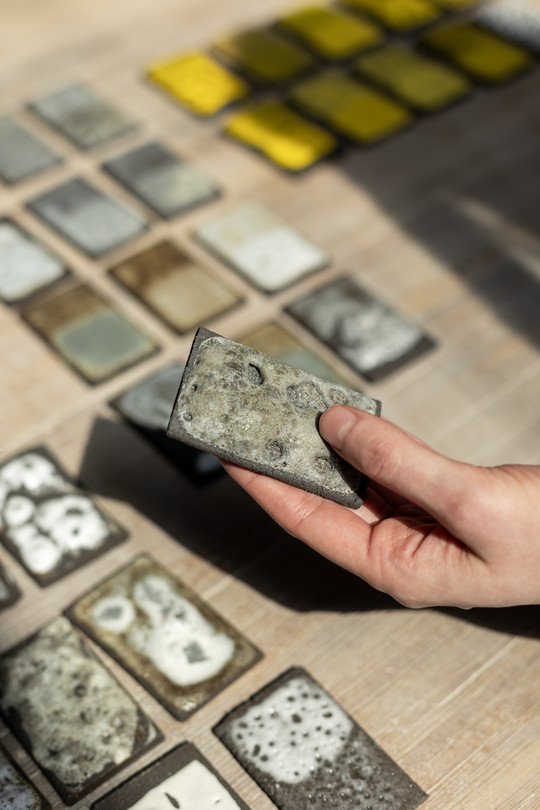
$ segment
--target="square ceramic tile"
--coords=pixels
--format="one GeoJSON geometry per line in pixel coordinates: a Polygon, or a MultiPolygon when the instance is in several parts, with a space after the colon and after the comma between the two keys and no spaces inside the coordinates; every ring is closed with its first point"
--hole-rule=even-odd
{"type": "Polygon", "coordinates": [[[162,242],[116,266],[111,272],[114,278],[124,285],[176,331],[183,334],[230,310],[241,302],[241,297],[212,273],[169,242],[162,242]]]}
{"type": "Polygon", "coordinates": [[[344,810],[412,810],[423,802],[427,796],[410,778],[311,676],[302,668],[292,668],[228,714],[213,730],[216,734],[280,810],[297,810],[301,807],[324,810],[332,806],[344,810]]]}
{"type": "Polygon", "coordinates": [[[50,810],[50,804],[29,781],[15,762],[4,748],[0,746],[0,807],[4,810],[50,810]]]}
{"type": "Polygon", "coordinates": [[[515,41],[536,52],[540,51],[540,8],[534,0],[493,0],[486,4],[481,4],[475,12],[475,20],[500,35],[515,41]]]}
{"type": "Polygon", "coordinates": [[[409,31],[433,23],[440,15],[440,10],[429,0],[339,0],[346,6],[363,14],[367,14],[392,31],[401,32],[409,31]]]}
{"type": "Polygon", "coordinates": [[[61,260],[41,244],[32,239],[14,223],[7,220],[0,220],[0,298],[7,303],[15,303],[20,301],[63,277],[67,272],[61,260]]]}
{"type": "Polygon", "coordinates": [[[44,448],[39,447],[21,453],[3,462],[0,468],[0,538],[9,551],[18,559],[32,577],[42,586],[52,583],[114,546],[126,538],[126,533],[118,524],[99,509],[87,494],[77,488],[55,460],[44,448]]]}
{"type": "Polygon", "coordinates": [[[20,598],[21,594],[19,589],[8,570],[0,563],[0,610],[3,610],[13,605],[20,598]]]}
{"type": "Polygon", "coordinates": [[[351,278],[341,278],[297,300],[288,307],[288,311],[321,340],[331,348],[357,372],[369,380],[376,380],[433,346],[433,341],[417,326],[406,320],[399,314],[364,290],[351,278]]]}
{"type": "Polygon", "coordinates": [[[64,88],[34,101],[29,105],[31,110],[48,124],[57,130],[81,149],[92,149],[127,134],[134,129],[134,124],[124,113],[101,98],[88,88],[78,85],[64,88]]]}
{"type": "Polygon", "coordinates": [[[140,235],[146,228],[145,222],[138,213],[104,194],[84,180],[76,178],[43,194],[27,203],[27,207],[37,216],[86,254],[93,258],[98,258],[140,235]]]}
{"type": "Polygon", "coordinates": [[[52,621],[30,638],[0,657],[0,707],[5,720],[51,782],[66,804],[73,804],[99,784],[161,739],[159,732],[119,683],[96,657],[87,644],[66,618],[60,617],[52,621]]]}
{"type": "Polygon", "coordinates": [[[209,606],[167,570],[146,555],[141,555],[132,563],[92,590],[70,608],[67,615],[134,676],[178,719],[185,719],[256,663],[262,657],[258,650],[209,606]]]}
{"type": "Polygon", "coordinates": [[[231,62],[234,67],[249,78],[264,85],[277,85],[294,79],[313,68],[315,63],[311,55],[300,46],[275,31],[267,29],[254,29],[239,32],[215,43],[215,48],[218,54],[231,62]]]}
{"type": "Polygon", "coordinates": [[[6,183],[17,183],[54,166],[60,163],[60,157],[44,143],[31,132],[6,116],[1,116],[0,121],[0,178],[6,183]]]}
{"type": "Polygon", "coordinates": [[[81,285],[58,294],[52,295],[24,309],[23,317],[88,383],[97,384],[157,352],[157,345],[134,324],[90,288],[81,285]]]}
{"type": "Polygon", "coordinates": [[[262,205],[252,202],[243,202],[200,225],[193,234],[197,240],[254,285],[266,292],[274,292],[289,286],[309,274],[326,266],[330,260],[325,253],[285,221],[262,205]]]}
{"type": "Polygon", "coordinates": [[[380,43],[384,37],[383,32],[376,24],[338,9],[320,5],[313,5],[294,12],[280,19],[278,25],[280,29],[296,37],[319,56],[329,61],[337,61],[350,58],[360,52],[374,47],[380,43]]]}

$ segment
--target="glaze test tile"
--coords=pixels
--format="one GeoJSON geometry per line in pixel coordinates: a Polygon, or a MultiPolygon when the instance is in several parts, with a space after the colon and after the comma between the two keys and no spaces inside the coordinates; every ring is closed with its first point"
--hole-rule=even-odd
{"type": "Polygon", "coordinates": [[[31,238],[14,223],[7,220],[0,220],[0,298],[7,303],[16,303],[28,297],[34,293],[65,276],[67,272],[61,260],[42,245],[31,238]]]}
{"type": "Polygon", "coordinates": [[[73,804],[124,765],[131,761],[161,739],[160,733],[95,655],[66,618],[59,617],[48,624],[32,637],[0,657],[0,706],[5,720],[44,772],[67,805],[73,804]]]}
{"type": "Polygon", "coordinates": [[[185,719],[256,663],[262,657],[257,649],[193,592],[161,566],[146,555],[140,555],[135,561],[87,594],[69,609],[67,615],[135,677],[178,719],[185,719]]]}
{"type": "Polygon", "coordinates": [[[184,810],[249,810],[246,804],[225,782],[195,746],[186,743],[170,751],[163,757],[93,805],[91,810],[170,810],[175,807],[184,810]]]}
{"type": "Polygon", "coordinates": [[[117,523],[103,513],[84,492],[77,488],[55,460],[44,448],[39,447],[19,454],[5,461],[0,467],[0,538],[9,551],[19,560],[33,578],[42,586],[48,585],[124,540],[127,534],[117,523]]]}
{"type": "Polygon", "coordinates": [[[203,245],[257,287],[266,292],[274,292],[289,286],[309,274],[325,267],[330,260],[324,252],[278,216],[261,204],[253,202],[242,202],[200,225],[194,233],[195,238],[203,245]]]}
{"type": "Polygon", "coordinates": [[[255,29],[241,32],[215,43],[216,52],[230,61],[233,66],[250,78],[264,85],[275,85],[290,81],[305,73],[314,67],[315,63],[310,54],[301,47],[278,33],[268,29],[255,29]]]}
{"type": "Polygon", "coordinates": [[[368,14],[392,31],[401,32],[409,31],[431,23],[440,17],[440,10],[429,0],[340,0],[346,6],[362,13],[368,14]]]}
{"type": "Polygon", "coordinates": [[[120,111],[99,97],[90,89],[80,85],[74,85],[60,90],[33,101],[29,106],[31,111],[70,140],[78,147],[85,150],[95,148],[127,134],[134,129],[134,123],[120,111]]]}
{"type": "Polygon", "coordinates": [[[214,729],[215,733],[252,777],[281,810],[296,810],[309,807],[317,810],[414,810],[427,796],[407,775],[311,676],[302,668],[292,668],[227,715],[214,729]]]}
{"type": "Polygon", "coordinates": [[[301,298],[288,307],[288,311],[322,341],[330,347],[357,372],[369,380],[376,380],[432,347],[434,342],[422,332],[420,328],[406,320],[396,312],[361,288],[355,281],[349,278],[341,278],[301,298]]]}
{"type": "Polygon", "coordinates": [[[134,256],[111,270],[113,277],[124,285],[139,298],[176,331],[183,334],[239,305],[242,298],[209,271],[169,242],[162,242],[141,253],[134,256]]]}
{"type": "Polygon", "coordinates": [[[157,352],[157,345],[121,313],[87,286],[80,285],[59,294],[52,295],[24,309],[23,317],[88,383],[97,384],[157,352]]]}
{"type": "Polygon", "coordinates": [[[0,745],[0,810],[51,810],[51,805],[28,780],[15,762],[4,748],[0,745]]]}
{"type": "Polygon", "coordinates": [[[7,569],[0,563],[0,611],[12,606],[18,600],[22,594],[7,569]]]}
{"type": "Polygon", "coordinates": [[[277,22],[279,28],[295,36],[319,56],[330,61],[341,61],[380,44],[384,36],[380,28],[371,22],[339,10],[323,6],[314,5],[299,10],[282,18],[277,22]]]}
{"type": "Polygon", "coordinates": [[[483,25],[501,36],[511,39],[537,52],[540,52],[540,9],[537,3],[532,0],[492,0],[487,4],[482,4],[475,13],[475,19],[483,25]]]}
{"type": "Polygon", "coordinates": [[[46,170],[60,163],[60,157],[32,133],[7,116],[0,116],[0,178],[6,183],[14,184],[46,170]]]}

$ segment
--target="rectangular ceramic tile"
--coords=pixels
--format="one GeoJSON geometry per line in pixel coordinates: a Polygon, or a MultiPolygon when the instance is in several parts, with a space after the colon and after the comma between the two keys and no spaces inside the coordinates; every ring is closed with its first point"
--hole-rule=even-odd
{"type": "Polygon", "coordinates": [[[229,119],[224,128],[225,133],[261,154],[277,166],[288,171],[297,172],[307,169],[335,152],[339,144],[332,134],[297,113],[281,102],[273,101],[258,104],[249,108],[229,119]]]}
{"type": "Polygon", "coordinates": [[[303,48],[274,31],[266,29],[254,29],[241,32],[215,43],[215,48],[218,54],[230,61],[233,66],[250,78],[264,85],[277,85],[294,79],[310,70],[315,64],[313,58],[303,48]]]}
{"type": "Polygon", "coordinates": [[[190,51],[152,65],[148,68],[148,77],[171,96],[192,112],[204,117],[215,114],[229,105],[246,97],[249,93],[249,86],[244,80],[229,71],[204,52],[190,51]]]}
{"type": "Polygon", "coordinates": [[[160,740],[160,733],[95,655],[66,618],[60,617],[52,621],[33,636],[0,657],[0,705],[4,719],[44,772],[66,804],[73,804],[122,767],[160,740]]]}
{"type": "Polygon", "coordinates": [[[215,199],[220,193],[217,185],[208,175],[195,165],[178,157],[158,143],[149,143],[104,164],[104,168],[159,215],[164,218],[172,217],[215,199]]]}
{"type": "Polygon", "coordinates": [[[194,233],[197,240],[256,286],[266,292],[274,292],[289,286],[309,274],[326,266],[329,260],[325,253],[283,220],[261,204],[253,202],[242,202],[199,226],[194,233]]]}
{"type": "Polygon", "coordinates": [[[141,555],[129,565],[92,590],[70,608],[67,615],[135,677],[178,719],[185,719],[256,663],[261,656],[258,650],[234,628],[166,569],[145,555],[141,555]]]}
{"type": "Polygon", "coordinates": [[[124,113],[101,98],[88,88],[78,85],[64,88],[34,101],[29,105],[31,110],[48,124],[57,130],[81,149],[92,149],[127,134],[134,128],[134,124],[124,113]]]}
{"type": "Polygon", "coordinates": [[[32,239],[26,234],[14,223],[7,220],[0,220],[0,298],[8,303],[16,303],[26,298],[35,292],[63,277],[67,272],[61,260],[41,244],[32,239]]]}
{"type": "Polygon", "coordinates": [[[242,466],[273,477],[348,506],[357,507],[361,505],[366,482],[364,477],[334,452],[322,439],[317,429],[318,417],[328,406],[339,403],[346,404],[377,414],[380,410],[380,403],[341,385],[327,381],[285,364],[275,358],[234,342],[201,328],[197,333],[184,373],[168,429],[169,436],[242,466]]]}
{"type": "Polygon", "coordinates": [[[0,746],[0,810],[51,810],[51,805],[37,790],[29,781],[15,762],[4,748],[0,746]]]}
{"type": "Polygon", "coordinates": [[[478,5],[482,0],[431,0],[443,9],[452,12],[457,12],[469,9],[478,5]]]}
{"type": "Polygon", "coordinates": [[[32,327],[89,383],[97,384],[157,352],[157,344],[122,314],[88,287],[81,285],[61,293],[49,296],[25,308],[22,315],[32,327]]]}
{"type": "Polygon", "coordinates": [[[214,729],[215,733],[252,777],[281,810],[297,810],[301,807],[324,810],[413,810],[425,800],[426,794],[410,778],[311,676],[302,668],[292,668],[229,713],[214,729]]]}
{"type": "Polygon", "coordinates": [[[49,452],[41,447],[23,452],[3,462],[0,468],[0,538],[9,551],[19,560],[33,578],[42,586],[48,585],[113,547],[126,538],[126,533],[119,525],[96,506],[88,495],[76,487],[49,452]]]}
{"type": "Polygon", "coordinates": [[[288,311],[321,340],[331,348],[357,372],[369,380],[377,380],[433,346],[433,341],[423,333],[419,327],[406,320],[399,314],[364,290],[353,279],[341,278],[301,298],[289,306],[288,311]]]}
{"type": "Polygon", "coordinates": [[[481,5],[475,13],[475,19],[483,25],[501,36],[511,39],[537,52],[540,51],[540,6],[533,0],[491,0],[491,2],[481,5]]]}
{"type": "Polygon", "coordinates": [[[347,7],[369,15],[392,31],[401,32],[409,31],[433,23],[440,15],[440,10],[429,0],[341,0],[347,7]]]}
{"type": "Polygon", "coordinates": [[[380,28],[371,22],[330,7],[314,5],[296,11],[280,19],[278,23],[279,28],[295,36],[318,55],[329,61],[337,61],[347,59],[380,43],[383,38],[383,34],[380,28]]]}
{"type": "Polygon", "coordinates": [[[173,440],[166,435],[166,431],[184,368],[182,363],[174,363],[147,377],[118,396],[111,404],[122,416],[158,449],[162,452],[184,473],[196,484],[202,484],[213,480],[223,472],[223,467],[215,457],[173,440]]]}
{"type": "Polygon", "coordinates": [[[19,589],[8,570],[0,563],[0,610],[3,610],[13,605],[20,598],[21,594],[19,589]]]}
{"type": "Polygon", "coordinates": [[[367,145],[377,142],[406,128],[412,122],[412,116],[408,110],[399,103],[338,70],[328,70],[304,81],[295,86],[291,92],[290,99],[301,111],[316,118],[336,133],[356,143],[367,145]]]}
{"type": "Polygon", "coordinates": [[[246,804],[225,782],[195,746],[186,743],[173,749],[163,757],[93,805],[91,810],[170,810],[175,807],[184,810],[249,810],[246,804]]]}
{"type": "Polygon", "coordinates": [[[54,166],[60,162],[59,156],[27,129],[23,127],[7,116],[1,116],[0,121],[0,178],[7,183],[17,183],[54,166]]]}
{"type": "Polygon", "coordinates": [[[104,194],[84,180],[75,178],[33,199],[27,204],[29,209],[82,251],[94,258],[99,258],[104,254],[139,236],[146,228],[145,222],[138,213],[104,194]]]}

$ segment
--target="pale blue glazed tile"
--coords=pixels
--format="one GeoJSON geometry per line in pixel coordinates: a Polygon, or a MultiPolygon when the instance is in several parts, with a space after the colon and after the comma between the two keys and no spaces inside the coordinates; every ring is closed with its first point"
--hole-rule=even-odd
{"type": "Polygon", "coordinates": [[[50,804],[29,781],[15,762],[4,748],[0,745],[0,809],[5,810],[50,810],[50,804]]]}
{"type": "Polygon", "coordinates": [[[46,170],[60,163],[60,157],[44,143],[31,132],[7,116],[1,116],[0,121],[0,178],[6,183],[14,184],[46,170]]]}
{"type": "Polygon", "coordinates": [[[7,220],[0,220],[0,298],[7,303],[15,303],[20,301],[63,277],[67,272],[61,260],[41,244],[31,238],[14,223],[7,220]]]}

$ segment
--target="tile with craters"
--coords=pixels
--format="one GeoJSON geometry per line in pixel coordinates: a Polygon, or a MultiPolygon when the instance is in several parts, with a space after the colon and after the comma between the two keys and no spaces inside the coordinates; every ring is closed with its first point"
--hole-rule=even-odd
{"type": "Polygon", "coordinates": [[[49,452],[41,447],[23,452],[3,462],[0,468],[0,540],[41,586],[48,585],[124,540],[127,534],[112,518],[104,514],[85,492],[76,487],[49,452]]]}
{"type": "Polygon", "coordinates": [[[391,30],[397,32],[406,32],[430,24],[440,16],[440,10],[429,0],[339,0],[346,6],[359,12],[367,14],[391,30]]]}
{"type": "Polygon", "coordinates": [[[66,804],[73,804],[122,767],[133,760],[161,739],[160,733],[119,683],[97,658],[88,645],[65,617],[59,617],[48,624],[34,635],[0,657],[0,708],[4,719],[49,779],[66,804]]]}
{"type": "Polygon", "coordinates": [[[8,571],[1,563],[0,566],[0,610],[3,610],[13,605],[20,598],[21,593],[17,585],[8,571]]]}
{"type": "Polygon", "coordinates": [[[285,221],[261,204],[250,202],[243,202],[203,223],[195,230],[194,235],[199,242],[257,287],[266,292],[276,292],[294,283],[309,274],[325,267],[329,261],[328,255],[285,221]]]}
{"type": "Polygon", "coordinates": [[[278,33],[269,29],[253,29],[240,32],[216,42],[214,47],[219,55],[230,61],[231,65],[251,79],[259,83],[272,86],[292,80],[312,69],[315,65],[313,58],[306,50],[278,33]]]}
{"type": "Polygon", "coordinates": [[[68,609],[68,616],[136,678],[178,719],[185,719],[256,663],[261,657],[260,652],[240,633],[170,572],[146,555],[140,555],[129,565],[96,587],[68,609]]]}
{"type": "Polygon", "coordinates": [[[296,810],[303,808],[321,810],[415,810],[427,797],[421,789],[306,671],[300,668],[292,668],[234,709],[214,728],[214,732],[280,810],[296,810]]]}
{"type": "Polygon", "coordinates": [[[60,157],[51,149],[31,132],[9,117],[3,115],[0,119],[0,177],[5,183],[14,184],[53,167],[61,162],[60,157]]]}
{"type": "Polygon", "coordinates": [[[66,275],[67,271],[61,260],[46,248],[22,231],[15,223],[8,220],[0,220],[0,298],[7,303],[16,303],[60,279],[66,275]]]}
{"type": "Polygon", "coordinates": [[[515,41],[535,51],[540,53],[540,8],[537,2],[530,0],[490,0],[490,2],[481,5],[475,12],[475,19],[483,25],[498,34],[515,41]]]}
{"type": "Polygon", "coordinates": [[[134,122],[118,109],[97,95],[87,87],[75,84],[35,100],[29,106],[31,111],[70,140],[78,147],[85,150],[95,148],[127,134],[135,128],[134,122]]]}
{"type": "Polygon", "coordinates": [[[346,387],[309,374],[271,357],[201,328],[197,332],[184,373],[168,429],[169,436],[249,469],[265,474],[350,507],[358,507],[362,504],[366,483],[365,477],[345,461],[322,440],[317,428],[319,417],[326,408],[334,404],[347,404],[375,414],[380,413],[380,403],[346,387]]]}
{"type": "Polygon", "coordinates": [[[434,343],[421,329],[366,291],[351,278],[341,278],[303,297],[289,305],[288,311],[324,343],[332,349],[359,374],[372,381],[380,378],[433,347],[434,343]]]}
{"type": "Polygon", "coordinates": [[[279,28],[296,37],[319,56],[329,61],[338,61],[350,58],[356,54],[380,44],[384,36],[380,28],[372,22],[328,6],[313,5],[294,12],[281,18],[278,22],[279,28]]]}
{"type": "Polygon", "coordinates": [[[6,750],[0,745],[0,810],[50,810],[51,805],[30,782],[6,750]]]}

